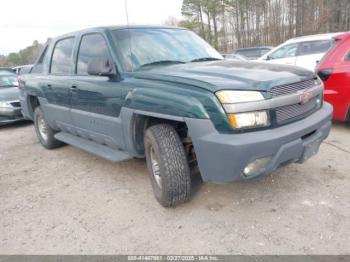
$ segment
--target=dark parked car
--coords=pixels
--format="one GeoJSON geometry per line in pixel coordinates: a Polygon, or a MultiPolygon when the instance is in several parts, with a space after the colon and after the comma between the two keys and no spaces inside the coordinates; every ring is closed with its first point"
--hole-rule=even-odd
{"type": "Polygon", "coordinates": [[[25,116],[34,121],[38,139],[45,148],[52,149],[66,143],[113,161],[146,157],[147,164],[155,197],[164,206],[171,206],[189,199],[191,191],[191,167],[198,165],[203,181],[224,182],[244,180],[268,174],[280,166],[294,162],[301,163],[316,154],[321,143],[330,133],[332,106],[322,102],[323,85],[313,72],[293,67],[263,63],[234,61],[226,60],[195,33],[181,28],[163,27],[134,27],[107,27],[90,29],[58,37],[49,43],[29,74],[20,76],[20,98],[25,116]]]}
{"type": "Polygon", "coordinates": [[[249,60],[244,57],[238,54],[226,54],[224,55],[223,55],[226,60],[233,60],[244,61],[249,60]]]}
{"type": "Polygon", "coordinates": [[[244,57],[248,60],[255,60],[261,57],[272,49],[274,47],[263,46],[265,47],[258,47],[240,48],[236,49],[231,53],[234,54],[239,55],[244,57]]]}
{"type": "Polygon", "coordinates": [[[0,67],[0,71],[3,71],[1,72],[6,71],[11,73],[15,73],[15,70],[11,67],[0,67]]]}
{"type": "Polygon", "coordinates": [[[2,125],[13,122],[23,120],[23,117],[21,111],[21,106],[19,100],[19,96],[17,76],[10,70],[0,70],[0,125],[2,125]]]}

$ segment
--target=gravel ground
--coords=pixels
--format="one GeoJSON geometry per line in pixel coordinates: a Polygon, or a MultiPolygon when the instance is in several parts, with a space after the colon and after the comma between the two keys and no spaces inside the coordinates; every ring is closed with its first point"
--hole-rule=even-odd
{"type": "Polygon", "coordinates": [[[38,142],[31,124],[25,123],[0,128],[0,254],[179,254],[350,254],[350,248],[350,163],[350,125],[334,124],[329,138],[322,146],[319,154],[303,165],[294,164],[283,168],[266,177],[252,181],[220,185],[198,183],[191,201],[172,209],[164,209],[154,199],[144,160],[132,160],[120,163],[109,162],[69,146],[50,151],[43,148],[38,142]]]}

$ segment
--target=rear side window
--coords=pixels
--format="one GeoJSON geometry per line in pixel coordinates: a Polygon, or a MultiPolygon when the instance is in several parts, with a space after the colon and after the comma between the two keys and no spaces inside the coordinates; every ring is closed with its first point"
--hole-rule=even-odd
{"type": "Polygon", "coordinates": [[[68,75],[71,73],[71,69],[73,64],[73,60],[72,56],[74,44],[74,38],[65,38],[67,39],[59,40],[56,44],[53,53],[52,57],[51,66],[51,71],[50,69],[51,74],[62,75],[68,75]]]}
{"type": "Polygon", "coordinates": [[[104,38],[101,34],[95,33],[97,34],[92,34],[84,35],[82,38],[78,54],[77,67],[77,74],[80,75],[88,75],[88,65],[91,60],[98,58],[107,59],[110,57],[107,44],[104,38]]]}
{"type": "Polygon", "coordinates": [[[310,42],[300,43],[298,54],[299,56],[306,55],[317,54],[321,53],[325,53],[334,45],[335,41],[333,40],[322,40],[320,41],[316,41],[310,42]]]}

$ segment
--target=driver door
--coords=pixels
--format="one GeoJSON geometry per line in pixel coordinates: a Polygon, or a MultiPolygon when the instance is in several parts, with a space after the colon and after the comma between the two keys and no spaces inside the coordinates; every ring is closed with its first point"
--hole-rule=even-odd
{"type": "Polygon", "coordinates": [[[72,107],[71,113],[76,132],[79,136],[90,139],[97,143],[108,146],[112,148],[121,148],[123,145],[123,136],[121,122],[119,116],[123,102],[122,95],[122,85],[121,80],[111,79],[107,76],[88,75],[88,66],[89,62],[95,59],[108,59],[112,61],[107,41],[100,32],[84,34],[81,38],[78,52],[76,56],[76,74],[74,78],[71,101],[72,107]]]}

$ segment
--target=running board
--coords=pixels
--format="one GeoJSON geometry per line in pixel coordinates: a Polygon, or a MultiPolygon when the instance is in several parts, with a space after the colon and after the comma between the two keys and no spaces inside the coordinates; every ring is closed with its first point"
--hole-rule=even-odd
{"type": "Polygon", "coordinates": [[[63,132],[58,132],[60,133],[56,133],[54,137],[58,140],[59,140],[67,144],[71,145],[80,149],[96,155],[101,157],[107,160],[114,161],[114,162],[126,160],[131,158],[133,157],[127,154],[122,151],[116,149],[112,149],[108,147],[86,139],[79,137],[63,132]]]}

